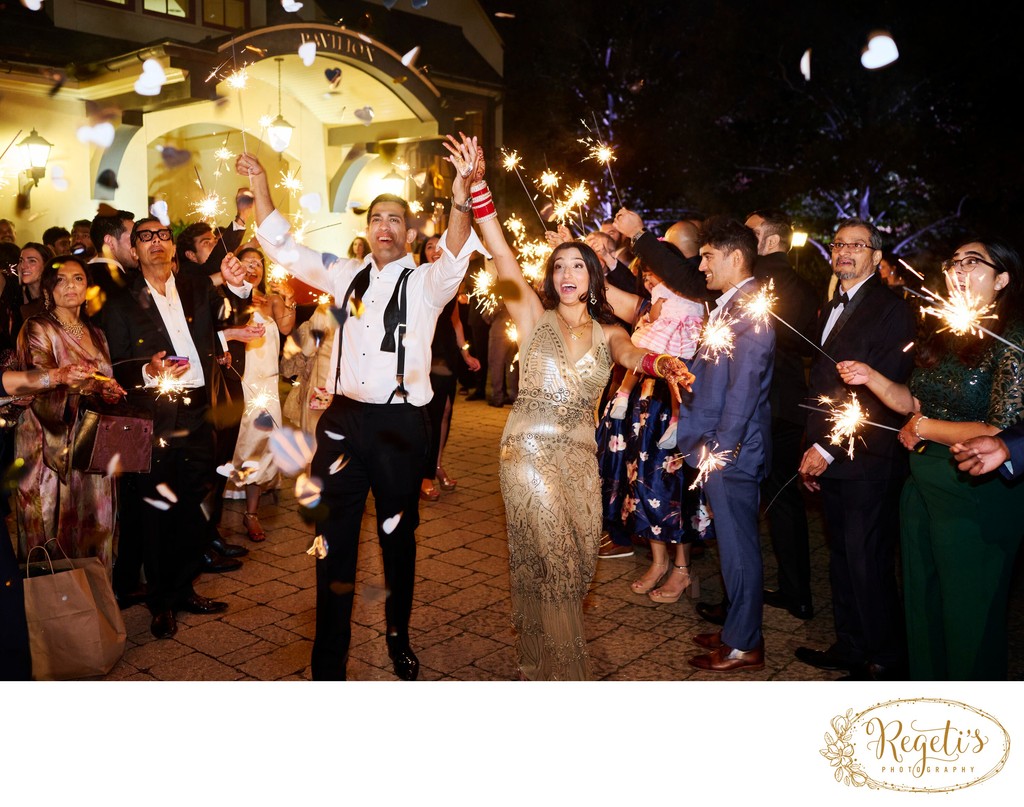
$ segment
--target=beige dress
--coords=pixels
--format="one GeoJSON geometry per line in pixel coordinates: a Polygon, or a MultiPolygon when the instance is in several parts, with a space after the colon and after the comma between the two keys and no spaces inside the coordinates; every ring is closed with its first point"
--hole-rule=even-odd
{"type": "Polygon", "coordinates": [[[545,311],[522,350],[519,394],[506,423],[500,451],[500,481],[506,512],[509,547],[512,618],[517,634],[517,659],[523,677],[529,680],[588,680],[591,676],[583,623],[582,602],[595,571],[602,521],[602,510],[596,452],[594,410],[610,375],[612,361],[601,325],[593,323],[590,351],[573,365],[554,311],[545,311]]]}

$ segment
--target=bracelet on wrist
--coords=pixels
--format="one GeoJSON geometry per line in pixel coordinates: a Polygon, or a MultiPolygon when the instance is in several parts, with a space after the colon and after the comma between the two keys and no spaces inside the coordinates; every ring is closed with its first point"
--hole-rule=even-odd
{"type": "Polygon", "coordinates": [[[916,420],[914,424],[914,433],[919,441],[925,440],[927,438],[923,438],[920,432],[920,425],[923,420],[928,419],[927,416],[921,415],[916,420]]]}
{"type": "Polygon", "coordinates": [[[641,371],[646,375],[654,377],[658,376],[656,369],[656,362],[660,354],[648,353],[643,356],[640,363],[641,371]]]}
{"type": "Polygon", "coordinates": [[[474,184],[471,188],[471,200],[474,218],[478,222],[485,221],[496,217],[496,209],[494,204],[492,195],[486,182],[480,182],[474,184]]]}
{"type": "Polygon", "coordinates": [[[666,372],[661,364],[663,360],[670,360],[676,358],[668,354],[660,354],[655,358],[654,363],[655,371],[658,377],[665,378],[666,376],[666,372]]]}

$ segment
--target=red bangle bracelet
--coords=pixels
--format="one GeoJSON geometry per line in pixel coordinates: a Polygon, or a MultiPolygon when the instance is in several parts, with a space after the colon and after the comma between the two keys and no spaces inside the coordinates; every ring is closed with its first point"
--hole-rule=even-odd
{"type": "Polygon", "coordinates": [[[640,366],[642,371],[646,375],[654,377],[658,375],[656,371],[656,362],[659,354],[648,353],[641,359],[640,366]]]}

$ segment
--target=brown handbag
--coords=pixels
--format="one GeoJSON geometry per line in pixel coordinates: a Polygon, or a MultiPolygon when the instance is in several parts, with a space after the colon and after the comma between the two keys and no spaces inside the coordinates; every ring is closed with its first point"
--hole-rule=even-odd
{"type": "Polygon", "coordinates": [[[111,472],[113,463],[119,473],[148,473],[151,467],[153,439],[153,419],[149,413],[124,407],[104,407],[94,401],[84,402],[79,409],[71,446],[72,468],[80,472],[107,474],[111,472]],[[116,455],[118,462],[111,463],[116,455]]]}

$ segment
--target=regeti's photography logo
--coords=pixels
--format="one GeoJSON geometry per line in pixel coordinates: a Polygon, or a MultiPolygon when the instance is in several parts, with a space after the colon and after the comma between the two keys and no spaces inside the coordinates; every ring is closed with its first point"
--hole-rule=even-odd
{"type": "Polygon", "coordinates": [[[824,734],[826,746],[819,751],[833,767],[836,781],[848,786],[916,792],[949,792],[980,784],[998,773],[1006,763],[1010,746],[1010,736],[995,717],[964,703],[941,699],[919,698],[883,702],[856,714],[851,709],[831,720],[832,731],[824,734]]]}

